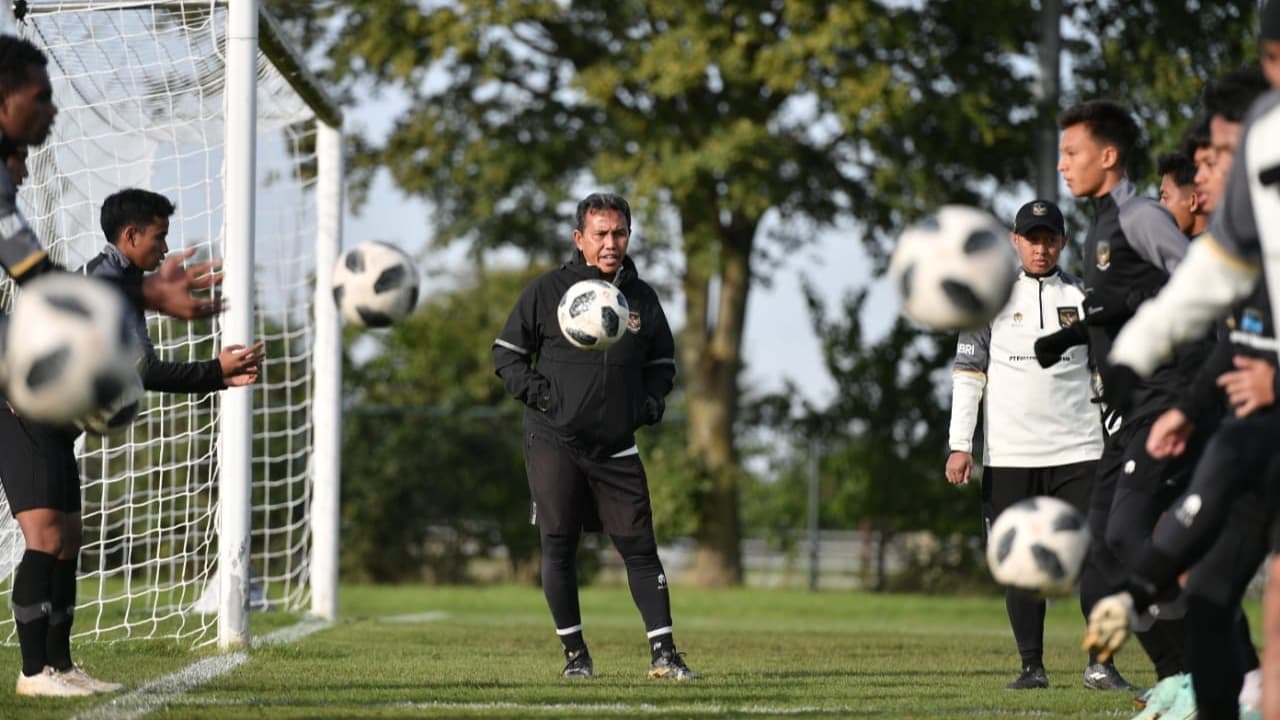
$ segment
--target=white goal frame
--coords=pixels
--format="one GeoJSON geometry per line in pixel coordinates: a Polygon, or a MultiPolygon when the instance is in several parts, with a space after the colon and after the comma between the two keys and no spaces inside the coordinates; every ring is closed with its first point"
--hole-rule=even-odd
{"type": "MultiPolygon", "coordinates": [[[[339,316],[329,289],[329,273],[341,250],[344,200],[342,112],[283,38],[280,27],[255,0],[168,0],[71,3],[54,0],[30,0],[27,14],[73,10],[86,12],[141,7],[217,7],[226,9],[223,198],[223,294],[230,308],[220,319],[221,332],[246,344],[253,342],[255,323],[255,230],[258,64],[260,51],[314,113],[316,150],[314,271],[310,417],[309,506],[310,545],[306,571],[310,592],[310,613],[331,621],[337,612],[342,346],[339,316]]],[[[217,433],[218,475],[217,645],[225,650],[246,645],[250,636],[252,510],[254,395],[249,389],[230,389],[222,393],[217,433]]],[[[0,32],[12,33],[19,28],[7,2],[0,14],[0,32]]]]}

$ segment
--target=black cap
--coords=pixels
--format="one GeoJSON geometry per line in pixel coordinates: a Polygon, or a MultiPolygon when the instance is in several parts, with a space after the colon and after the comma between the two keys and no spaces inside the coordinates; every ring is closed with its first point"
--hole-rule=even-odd
{"type": "Polygon", "coordinates": [[[1056,237],[1065,235],[1065,224],[1063,216],[1058,207],[1051,201],[1037,199],[1027,203],[1018,210],[1014,225],[1014,232],[1019,235],[1025,236],[1037,228],[1044,228],[1050,230],[1056,237]]]}

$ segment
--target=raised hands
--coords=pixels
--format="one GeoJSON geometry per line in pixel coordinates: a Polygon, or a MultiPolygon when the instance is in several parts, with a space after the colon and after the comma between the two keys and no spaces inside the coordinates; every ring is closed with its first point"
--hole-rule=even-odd
{"type": "Polygon", "coordinates": [[[264,342],[259,342],[249,347],[238,344],[227,346],[219,353],[218,360],[221,367],[224,384],[228,387],[239,387],[254,384],[259,378],[264,356],[263,352],[264,342]]]}
{"type": "Polygon", "coordinates": [[[223,310],[223,301],[218,291],[223,278],[220,259],[203,262],[187,267],[182,264],[196,252],[198,248],[189,248],[181,253],[167,258],[157,270],[143,279],[142,294],[145,307],[180,319],[194,319],[214,316],[223,310]],[[210,289],[209,295],[195,293],[210,289]]]}

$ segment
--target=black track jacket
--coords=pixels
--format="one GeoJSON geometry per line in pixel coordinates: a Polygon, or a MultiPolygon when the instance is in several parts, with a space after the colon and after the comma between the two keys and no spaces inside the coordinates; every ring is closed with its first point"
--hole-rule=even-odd
{"type": "Polygon", "coordinates": [[[577,281],[604,278],[598,268],[586,264],[580,251],[572,260],[534,279],[523,291],[492,348],[494,366],[508,393],[526,405],[525,428],[543,430],[566,446],[593,457],[609,457],[634,446],[634,432],[639,426],[659,422],[665,397],[672,388],[676,370],[672,334],[655,290],[639,278],[633,261],[626,256],[613,282],[626,298],[630,312],[626,334],[607,351],[579,350],[561,335],[556,309],[564,293],[577,281]]]}
{"type": "MultiPolygon", "coordinates": [[[[144,388],[151,391],[174,393],[208,393],[225,389],[225,385],[219,360],[215,358],[210,360],[189,362],[171,362],[158,359],[147,325],[144,312],[140,305],[132,304],[128,311],[135,329],[143,348],[143,355],[139,368],[144,388]]],[[[83,270],[87,275],[115,282],[134,282],[140,285],[143,271],[129,261],[115,246],[108,244],[101,252],[87,263],[83,270]]]]}

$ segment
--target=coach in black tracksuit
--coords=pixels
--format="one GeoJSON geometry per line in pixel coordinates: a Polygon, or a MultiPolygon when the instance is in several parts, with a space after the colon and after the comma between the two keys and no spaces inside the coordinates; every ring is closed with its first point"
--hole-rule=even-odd
{"type": "Polygon", "coordinates": [[[631,232],[631,211],[624,198],[610,194],[592,194],[578,204],[574,237],[577,250],[572,260],[532,281],[522,293],[492,349],[495,368],[509,394],[525,404],[525,463],[532,500],[531,520],[539,527],[542,549],[542,585],[566,656],[565,678],[593,677],[592,661],[583,636],[578,597],[576,555],[581,531],[606,531],[626,564],[631,592],[644,621],[652,655],[649,677],[681,680],[698,678],[675,650],[666,577],[657,552],[646,476],[633,435],[637,427],[659,423],[675,376],[674,341],[656,292],[638,277],[634,263],[625,255],[631,232]],[[581,350],[568,342],[560,331],[556,308],[568,287],[585,279],[603,279],[617,286],[628,302],[627,331],[617,343],[604,351],[581,350]]]}
{"type": "MultiPolygon", "coordinates": [[[[1085,321],[1037,341],[1036,352],[1042,363],[1052,364],[1066,346],[1088,341],[1092,358],[1104,381],[1104,395],[1113,377],[1107,359],[1112,342],[1139,304],[1156,294],[1186,252],[1188,242],[1168,212],[1153,199],[1139,196],[1125,176],[1124,163],[1140,137],[1139,127],[1126,109],[1110,101],[1094,100],[1067,109],[1058,121],[1063,131],[1059,169],[1074,195],[1091,200],[1093,216],[1084,247],[1085,321]]],[[[1145,438],[1154,418],[1174,404],[1207,350],[1203,342],[1136,385],[1131,406],[1123,415],[1111,408],[1103,418],[1108,433],[1091,502],[1089,520],[1094,542],[1081,583],[1081,595],[1095,600],[1118,590],[1124,581],[1124,566],[1133,566],[1160,513],[1185,485],[1194,451],[1174,460],[1151,458],[1145,451],[1145,438]]],[[[1138,635],[1162,679],[1184,672],[1181,621],[1169,619],[1138,635]]]]}

